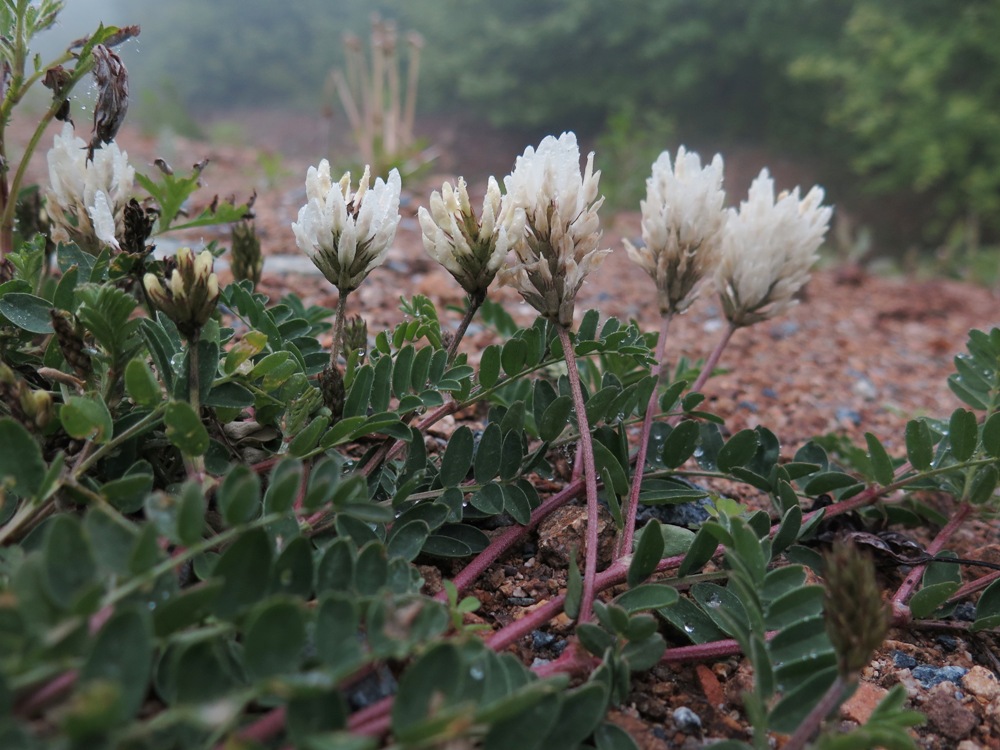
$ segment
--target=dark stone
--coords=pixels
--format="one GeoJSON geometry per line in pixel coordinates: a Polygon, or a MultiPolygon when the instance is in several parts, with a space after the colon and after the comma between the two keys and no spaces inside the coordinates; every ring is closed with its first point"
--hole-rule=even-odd
{"type": "Polygon", "coordinates": [[[922,665],[912,669],[912,674],[921,684],[926,689],[927,689],[946,681],[958,684],[960,680],[968,671],[965,667],[951,666],[936,667],[928,665],[922,665]]]}
{"type": "Polygon", "coordinates": [[[675,727],[682,732],[689,733],[700,730],[702,726],[701,718],[688,707],[683,706],[674,709],[672,716],[675,727]]]}
{"type": "Polygon", "coordinates": [[[898,668],[912,669],[917,666],[917,662],[915,658],[898,650],[892,652],[893,665],[898,668]]]}
{"type": "Polygon", "coordinates": [[[948,652],[952,652],[956,650],[958,646],[958,640],[956,637],[949,635],[939,635],[935,640],[942,649],[948,652]]]}

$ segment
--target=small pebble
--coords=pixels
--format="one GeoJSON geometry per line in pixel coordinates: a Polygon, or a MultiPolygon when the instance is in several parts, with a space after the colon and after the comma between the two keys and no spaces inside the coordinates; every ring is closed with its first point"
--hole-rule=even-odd
{"type": "Polygon", "coordinates": [[[962,685],[966,690],[984,701],[991,701],[1000,696],[1000,683],[992,672],[978,665],[973,667],[962,679],[962,685]]]}
{"type": "Polygon", "coordinates": [[[862,415],[856,410],[845,407],[838,407],[835,411],[835,419],[839,422],[848,422],[856,426],[860,425],[862,421],[862,415]]]}
{"type": "Polygon", "coordinates": [[[892,652],[893,665],[898,668],[912,669],[917,666],[916,658],[897,650],[892,652]]]}
{"type": "Polygon", "coordinates": [[[953,636],[947,635],[940,635],[935,640],[938,645],[940,645],[943,650],[950,652],[955,651],[958,646],[958,639],[953,636]]]}
{"type": "Polygon", "coordinates": [[[976,618],[976,604],[969,602],[961,602],[956,607],[950,618],[960,621],[973,622],[976,618]]]}
{"type": "Polygon", "coordinates": [[[556,640],[558,636],[539,630],[534,630],[531,635],[532,639],[532,647],[535,649],[541,649],[551,646],[556,640]]]}
{"type": "Polygon", "coordinates": [[[777,392],[774,388],[767,387],[762,390],[762,395],[767,398],[776,399],[779,397],[777,392]]]}
{"type": "Polygon", "coordinates": [[[926,689],[947,681],[957,684],[960,680],[968,671],[966,668],[955,666],[936,667],[928,665],[922,665],[912,669],[912,674],[921,684],[926,689]]]}
{"type": "Polygon", "coordinates": [[[507,598],[507,603],[514,606],[527,607],[536,603],[536,599],[532,597],[516,597],[512,596],[507,598]]]}
{"type": "Polygon", "coordinates": [[[756,414],[758,411],[758,407],[752,402],[744,400],[745,401],[740,401],[737,405],[738,408],[748,411],[753,414],[756,414]]]}
{"type": "Polygon", "coordinates": [[[684,732],[690,732],[700,730],[703,725],[699,716],[689,708],[684,706],[674,709],[672,715],[673,721],[677,729],[684,732]]]}
{"type": "Polygon", "coordinates": [[[797,333],[800,327],[799,324],[793,321],[784,321],[771,327],[770,334],[771,338],[775,340],[781,340],[797,333]]]}

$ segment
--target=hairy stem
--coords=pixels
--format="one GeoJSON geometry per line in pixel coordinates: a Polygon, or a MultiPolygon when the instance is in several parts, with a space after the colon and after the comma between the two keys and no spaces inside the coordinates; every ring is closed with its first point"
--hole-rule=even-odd
{"type": "Polygon", "coordinates": [[[718,363],[724,350],[737,328],[734,324],[730,323],[725,330],[724,334],[710,354],[697,378],[689,390],[693,392],[699,391],[711,375],[718,363]]]}
{"type": "Polygon", "coordinates": [[[842,676],[838,675],[821,699],[803,720],[789,740],[785,744],[782,750],[803,750],[811,738],[815,736],[827,716],[836,708],[839,703],[847,684],[842,676]]]}
{"type": "Polygon", "coordinates": [[[333,339],[330,351],[330,367],[336,367],[338,358],[343,344],[343,339],[345,323],[347,300],[350,292],[340,291],[338,299],[333,335],[333,339]]]}
{"type": "MultiPolygon", "coordinates": [[[[921,563],[913,566],[911,570],[892,598],[892,609],[894,620],[909,621],[910,617],[906,603],[921,579],[927,563],[921,563]]],[[[945,525],[926,548],[927,555],[933,556],[940,552],[949,539],[973,512],[973,506],[967,502],[963,502],[945,525]]]]}
{"type": "Polygon", "coordinates": [[[462,320],[460,323],[448,348],[448,363],[452,362],[457,354],[459,346],[473,318],[485,299],[485,292],[474,295],[469,294],[467,308],[462,320]]]}
{"type": "Polygon", "coordinates": [[[631,553],[634,538],[639,499],[653,419],[657,411],[659,388],[663,380],[666,341],[672,316],[669,312],[662,315],[656,351],[656,374],[657,380],[650,397],[643,420],[639,440],[638,448],[628,502],[624,514],[624,528],[616,548],[616,558],[631,553]]]}
{"type": "Polygon", "coordinates": [[[557,329],[567,366],[571,393],[573,398],[580,440],[580,445],[583,452],[584,474],[587,502],[587,528],[583,588],[578,622],[587,622],[590,618],[595,592],[595,579],[597,572],[597,558],[599,511],[595,463],[592,442],[573,345],[568,329],[559,325],[557,329]]]}

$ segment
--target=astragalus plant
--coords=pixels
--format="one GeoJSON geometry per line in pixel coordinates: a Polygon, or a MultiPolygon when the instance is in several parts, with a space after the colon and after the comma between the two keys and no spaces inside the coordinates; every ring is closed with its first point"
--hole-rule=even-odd
{"type": "MultiPolygon", "coordinates": [[[[659,335],[578,307],[577,294],[612,251],[602,242],[599,175],[570,132],[525,149],[509,177],[489,180],[482,209],[474,210],[464,180],[445,184],[419,215],[424,245],[470,297],[458,335],[443,327],[433,303],[419,295],[402,302],[406,320],[391,330],[369,331],[364,316],[346,319],[347,297],[382,265],[399,225],[399,174],[335,178],[325,161],[306,175],[307,201],[287,233],[338,289],[338,311],[306,306],[294,293],[274,302],[255,290],[262,263],[245,206],[220,205],[185,219],[182,209],[201,172],[135,176],[95,121],[92,161],[66,150],[87,142],[66,131],[54,142],[44,232],[24,231],[0,268],[0,746],[58,748],[376,747],[629,748],[636,742],[608,717],[610,708],[628,701],[635,674],[663,664],[744,655],[754,670],[743,705],[755,748],[787,733],[787,747],[912,747],[904,693],[893,690],[864,726],[844,735],[827,717],[842,702],[889,625],[917,628],[979,592],[971,631],[1000,626],[1000,588],[995,575],[962,581],[944,546],[965,519],[995,510],[1000,452],[1000,331],[973,332],[951,385],[968,406],[944,420],[914,419],[905,430],[905,455],[894,456],[871,434],[862,459],[845,471],[815,442],[783,458],[778,437],[765,427],[727,432],[723,416],[703,412],[700,389],[733,331],[783,313],[807,279],[831,215],[819,189],[778,195],[764,173],[737,208],[726,208],[721,156],[707,163],[683,148],[654,162],[642,211],[644,243],[626,251],[651,277],[648,302],[663,314],[659,335]],[[845,543],[824,556],[815,549],[836,517],[917,518],[922,506],[906,498],[910,488],[951,494],[958,504],[896,591],[882,598],[869,563],[845,543]],[[547,596],[511,617],[468,596],[483,575],[518,563],[521,546],[551,513],[580,501],[581,549],[569,550],[547,596]],[[668,375],[668,329],[713,282],[730,325],[693,387],[668,375]],[[163,230],[212,222],[233,223],[239,281],[223,286],[215,274],[215,246],[156,260],[149,249],[163,230]],[[640,507],[699,503],[709,516],[694,528],[636,520],[640,507]],[[488,296],[494,279],[514,287],[540,316],[522,328],[488,296]],[[566,639],[557,658],[524,663],[509,646],[547,631],[566,639]],[[473,353],[461,333],[477,313],[496,341],[473,353]],[[717,480],[741,484],[754,502],[740,503],[712,490],[717,480]],[[612,540],[599,556],[599,525],[607,519],[612,540]]],[[[49,5],[5,4],[5,64],[17,68],[16,36],[49,5]]]]}

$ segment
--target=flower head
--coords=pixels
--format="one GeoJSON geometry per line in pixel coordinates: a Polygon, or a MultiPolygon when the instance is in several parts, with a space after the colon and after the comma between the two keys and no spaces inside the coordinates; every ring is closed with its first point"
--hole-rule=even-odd
{"type": "Polygon", "coordinates": [[[566,327],[572,325],[575,297],[587,275],[598,267],[611,249],[597,249],[601,234],[597,212],[604,199],[597,196],[600,172],[593,172],[593,153],[589,153],[584,173],[580,173],[580,155],[575,135],[569,131],[556,138],[547,136],[536,151],[529,147],[517,158],[513,172],[504,180],[507,191],[502,219],[517,259],[498,273],[501,282],[515,287],[529,304],[550,320],[566,327]]]}
{"type": "Polygon", "coordinates": [[[95,152],[92,159],[88,159],[86,142],[74,135],[72,124],[66,122],[60,135],[55,136],[52,147],[47,154],[50,185],[47,195],[47,210],[52,222],[52,240],[56,242],[72,241],[89,253],[98,254],[105,245],[120,249],[119,239],[124,233],[124,212],[131,196],[135,170],[129,165],[127,154],[112,143],[95,152]]]}
{"type": "MultiPolygon", "coordinates": [[[[508,227],[498,221],[502,210],[502,199],[497,181],[490,176],[481,214],[478,220],[471,206],[465,181],[460,177],[456,187],[445,181],[441,193],[433,192],[430,201],[430,211],[421,207],[418,212],[424,246],[427,252],[450,273],[471,297],[483,296],[504,260],[510,248],[508,227]]],[[[514,232],[519,236],[524,230],[516,227],[514,232]]]]}
{"type": "Polygon", "coordinates": [[[145,289],[151,301],[175,323],[179,331],[190,339],[208,320],[214,311],[219,297],[218,279],[213,271],[214,257],[210,251],[204,250],[197,257],[189,247],[182,247],[177,252],[175,264],[166,287],[154,273],[146,273],[143,280],[145,289]]]}
{"type": "Polygon", "coordinates": [[[306,181],[307,203],[300,209],[297,222],[292,225],[299,249],[306,253],[321,272],[344,295],[357,288],[372,269],[382,263],[394,238],[399,221],[400,176],[394,168],[385,182],[379,177],[369,190],[370,171],[367,166],[356,191],[352,194],[350,173],[346,173],[337,185],[332,182],[329,162],[324,158],[317,167],[309,167],[306,181]]]}
{"type": "Polygon", "coordinates": [[[624,244],[631,260],[647,271],[656,283],[662,314],[685,311],[696,298],[700,280],[713,272],[717,262],[726,215],[723,208],[725,194],[722,189],[723,165],[721,156],[717,154],[710,165],[703,168],[698,153],[687,152],[682,145],[672,166],[669,152],[663,151],[652,167],[652,176],[646,180],[646,199],[641,202],[643,247],[635,247],[627,239],[624,244]]]}
{"type": "Polygon", "coordinates": [[[809,279],[811,268],[818,259],[817,251],[827,231],[832,209],[821,205],[825,192],[815,185],[804,198],[799,199],[799,189],[781,193],[775,202],[773,181],[765,168],[751,185],[748,199],[740,204],[739,210],[729,209],[716,281],[726,316],[735,326],[746,326],[777,316],[796,303],[794,295],[809,279]]]}

